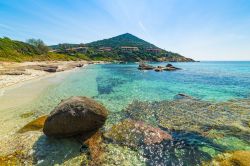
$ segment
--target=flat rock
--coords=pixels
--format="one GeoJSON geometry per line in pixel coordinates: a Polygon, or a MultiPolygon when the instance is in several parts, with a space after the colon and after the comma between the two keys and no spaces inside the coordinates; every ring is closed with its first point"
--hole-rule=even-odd
{"type": "Polygon", "coordinates": [[[159,128],[154,127],[141,121],[137,121],[129,119],[125,119],[125,120],[113,126],[110,130],[103,134],[106,138],[110,139],[116,143],[118,143],[134,147],[137,147],[143,144],[149,145],[154,144],[160,143],[164,140],[171,140],[172,136],[167,133],[159,128]]]}
{"type": "Polygon", "coordinates": [[[22,133],[30,131],[37,131],[42,129],[44,125],[46,118],[47,120],[47,115],[43,116],[42,116],[32,121],[27,124],[17,132],[22,133]]]}

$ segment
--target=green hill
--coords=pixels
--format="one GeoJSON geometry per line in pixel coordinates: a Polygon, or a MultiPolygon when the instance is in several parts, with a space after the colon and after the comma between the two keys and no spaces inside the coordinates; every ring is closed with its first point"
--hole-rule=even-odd
{"type": "Polygon", "coordinates": [[[103,58],[109,58],[117,60],[126,61],[138,61],[142,60],[155,61],[187,61],[187,62],[195,60],[193,60],[180,55],[180,54],[164,50],[156,46],[137,37],[131,34],[127,33],[121,35],[107,39],[97,41],[86,44],[86,46],[96,49],[98,49],[102,47],[111,47],[112,51],[99,52],[95,52],[90,55],[90,57],[94,58],[98,57],[99,58],[105,57],[103,58]],[[122,47],[136,47],[139,49],[136,51],[124,51],[123,52],[122,47]]]}
{"type": "Polygon", "coordinates": [[[131,34],[127,33],[121,35],[107,39],[97,41],[86,44],[87,46],[99,48],[100,47],[107,47],[118,48],[124,46],[137,47],[141,49],[152,48],[159,48],[154,45],[143,40],[131,34]]]}
{"type": "Polygon", "coordinates": [[[34,61],[53,60],[66,60],[77,59],[74,57],[70,57],[67,55],[54,53],[50,53],[40,48],[24,42],[12,40],[6,37],[2,38],[0,38],[0,61],[14,61],[18,62],[25,61],[34,61]]]}
{"type": "Polygon", "coordinates": [[[32,61],[55,60],[79,60],[77,59],[89,60],[124,61],[128,61],[132,62],[144,60],[149,61],[168,61],[189,62],[194,60],[184,57],[179,54],[164,50],[131,34],[128,33],[107,39],[97,41],[85,44],[60,44],[47,47],[41,40],[31,39],[28,41],[30,44],[24,42],[12,40],[8,38],[0,38],[0,61],[32,61]]]}
{"type": "Polygon", "coordinates": [[[121,35],[107,39],[100,40],[85,44],[62,44],[50,46],[53,49],[57,49],[57,51],[71,55],[81,55],[88,59],[97,60],[106,60],[110,61],[114,60],[121,61],[138,61],[142,60],[153,61],[183,61],[188,62],[193,60],[180,55],[180,54],[164,50],[152,44],[129,33],[126,33],[121,35]],[[79,48],[82,47],[88,48],[87,52],[82,53],[75,50],[71,51],[70,49],[75,48],[79,48]]]}

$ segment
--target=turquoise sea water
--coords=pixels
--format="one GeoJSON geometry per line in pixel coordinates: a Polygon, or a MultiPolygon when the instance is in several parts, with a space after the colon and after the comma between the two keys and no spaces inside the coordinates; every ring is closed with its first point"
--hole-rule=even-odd
{"type": "MultiPolygon", "coordinates": [[[[34,157],[33,165],[79,165],[85,156],[79,152],[80,144],[69,139],[49,139],[39,132],[16,133],[19,129],[32,120],[42,115],[49,114],[61,100],[74,96],[86,96],[91,97],[100,102],[111,112],[103,130],[108,131],[111,126],[126,118],[144,121],[171,134],[173,138],[172,142],[163,141],[159,146],[139,147],[135,150],[117,144],[107,143],[108,153],[112,159],[119,163],[122,159],[126,161],[132,161],[133,165],[144,165],[138,163],[143,163],[147,165],[200,165],[203,160],[210,160],[218,154],[233,150],[250,150],[250,99],[250,62],[197,62],[193,63],[171,63],[183,70],[158,72],[152,71],[141,71],[137,69],[138,64],[134,63],[128,64],[108,64],[92,65],[67,73],[62,73],[54,77],[40,80],[33,83],[26,84],[3,94],[0,102],[7,103],[10,98],[17,101],[0,108],[0,122],[3,128],[0,132],[0,154],[7,154],[24,147],[27,154],[34,157]],[[200,100],[193,100],[173,100],[178,93],[184,93],[200,100]],[[38,95],[23,104],[16,104],[22,102],[21,98],[29,95],[34,90],[39,91],[38,95]],[[149,156],[146,160],[141,160],[142,156],[149,156]],[[31,116],[22,116],[30,112],[31,116]],[[124,116],[123,112],[129,113],[124,116]],[[12,98],[7,96],[11,94],[12,98]]],[[[168,63],[152,63],[153,66],[165,65],[168,63]]]]}
{"type": "MultiPolygon", "coordinates": [[[[204,100],[216,102],[230,100],[230,99],[247,98],[250,96],[250,62],[197,62],[193,63],[173,63],[173,65],[182,68],[183,70],[168,72],[142,71],[138,70],[137,69],[138,64],[116,64],[92,65],[77,72],[74,72],[61,82],[49,88],[39,101],[40,105],[45,105],[44,102],[49,107],[48,103],[51,103],[53,107],[57,102],[70,96],[80,95],[92,97],[101,102],[111,111],[119,111],[126,107],[130,103],[134,100],[147,101],[152,101],[171,100],[177,93],[183,93],[204,100]]],[[[152,65],[166,65],[166,63],[158,63],[152,65]]]]}

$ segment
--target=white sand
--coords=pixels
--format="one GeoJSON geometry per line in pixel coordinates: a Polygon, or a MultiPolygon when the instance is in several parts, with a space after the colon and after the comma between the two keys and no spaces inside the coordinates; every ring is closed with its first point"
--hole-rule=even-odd
{"type": "Polygon", "coordinates": [[[19,83],[25,81],[29,80],[43,76],[48,75],[49,73],[42,71],[37,70],[27,69],[27,74],[19,75],[0,75],[0,89],[6,87],[19,83]]]}
{"type": "MultiPolygon", "coordinates": [[[[14,75],[0,74],[0,90],[0,95],[3,94],[3,88],[18,84],[23,82],[26,81],[34,79],[43,77],[45,76],[54,74],[55,73],[50,73],[40,70],[36,70],[32,68],[32,66],[41,65],[54,65],[58,66],[58,70],[63,71],[71,70],[71,69],[75,68],[77,64],[82,64],[85,66],[89,63],[86,61],[60,61],[58,62],[48,61],[46,62],[26,62],[22,63],[6,62],[0,62],[0,72],[1,74],[1,71],[13,71],[24,72],[24,74],[18,75],[14,75]]],[[[101,62],[97,62],[95,63],[99,63],[101,62]]]]}

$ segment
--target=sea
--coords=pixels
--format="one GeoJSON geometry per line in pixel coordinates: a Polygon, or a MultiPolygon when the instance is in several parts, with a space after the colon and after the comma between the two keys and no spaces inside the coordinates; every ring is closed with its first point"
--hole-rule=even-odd
{"type": "MultiPolygon", "coordinates": [[[[107,122],[103,130],[107,131],[114,125],[127,118],[133,118],[123,114],[129,109],[130,111],[136,105],[142,113],[145,108],[157,115],[156,110],[161,110],[161,116],[171,117],[172,121],[182,119],[185,127],[176,122],[169,123],[164,125],[157,118],[154,122],[154,127],[158,127],[172,134],[175,140],[174,144],[180,140],[185,142],[185,146],[173,146],[172,149],[178,151],[178,155],[167,152],[160,151],[158,156],[159,160],[155,161],[156,152],[151,151],[148,158],[141,154],[144,149],[139,149],[137,154],[136,149],[131,148],[131,155],[123,158],[134,162],[134,165],[200,165],[204,162],[208,162],[218,155],[229,152],[233,150],[250,150],[250,65],[250,61],[203,61],[199,62],[172,62],[170,63],[182,70],[157,72],[153,70],[143,71],[137,69],[138,63],[114,64],[95,64],[75,70],[28,82],[22,85],[1,90],[0,103],[0,121],[1,125],[0,138],[0,156],[11,154],[25,146],[24,152],[32,156],[32,165],[78,165],[85,159],[79,150],[80,146],[79,142],[70,139],[50,140],[39,131],[30,132],[19,134],[18,132],[24,125],[40,116],[48,114],[63,100],[73,96],[87,96],[103,104],[110,112],[107,122]],[[191,124],[188,115],[191,115],[195,122],[196,117],[205,116],[204,120],[197,122],[196,126],[208,126],[211,120],[210,130],[199,130],[191,124]],[[177,94],[184,94],[190,97],[197,102],[184,101],[185,106],[181,107],[179,101],[175,102],[177,94]],[[217,111],[218,115],[206,111],[213,107],[216,107],[213,112],[217,111]],[[173,114],[172,108],[177,111],[183,111],[182,115],[178,114],[173,114]],[[225,124],[213,122],[216,118],[225,122],[225,124]],[[198,107],[192,108],[197,103],[203,106],[198,107]],[[229,127],[226,129],[222,129],[221,125],[229,127]],[[190,154],[194,157],[193,161],[190,160],[190,154]],[[170,108],[166,107],[171,104],[174,106],[170,108]],[[139,156],[134,159],[134,153],[139,156]],[[204,136],[205,132],[211,135],[204,136]],[[196,111],[199,108],[202,113],[196,111]]],[[[155,66],[166,66],[168,62],[160,63],[149,63],[155,66]]],[[[114,155],[114,159],[122,154],[124,150],[120,150],[119,154],[115,153],[111,153],[108,155],[114,155]]],[[[122,165],[121,159],[116,160],[122,165]]],[[[165,142],[162,146],[167,146],[165,142]]],[[[121,147],[124,145],[115,145],[121,147]]]]}

